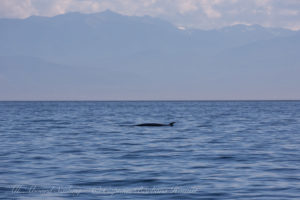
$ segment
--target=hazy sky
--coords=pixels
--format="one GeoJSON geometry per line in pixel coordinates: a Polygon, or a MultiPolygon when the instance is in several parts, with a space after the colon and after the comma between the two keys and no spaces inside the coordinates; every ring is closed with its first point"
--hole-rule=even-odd
{"type": "Polygon", "coordinates": [[[165,19],[179,26],[191,27],[205,29],[217,28],[230,25],[239,24],[258,24],[269,27],[282,27],[296,30],[300,30],[300,0],[0,0],[0,18],[25,18],[33,15],[52,16],[69,12],[77,11],[86,13],[99,12],[109,9],[116,12],[127,15],[137,15],[139,16],[148,15],[165,19]]]}

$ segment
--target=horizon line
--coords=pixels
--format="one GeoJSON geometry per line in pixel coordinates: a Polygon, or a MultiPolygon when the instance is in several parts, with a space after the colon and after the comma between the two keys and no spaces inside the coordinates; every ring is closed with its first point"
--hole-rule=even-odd
{"type": "Polygon", "coordinates": [[[120,100],[87,100],[89,99],[83,100],[75,100],[77,99],[69,100],[62,100],[57,99],[53,100],[0,100],[0,102],[210,102],[208,101],[215,102],[238,102],[236,101],[245,102],[249,102],[268,101],[300,101],[300,99],[206,99],[208,100],[202,99],[160,99],[162,100],[156,99],[134,99],[124,100],[126,99],[120,100]]]}

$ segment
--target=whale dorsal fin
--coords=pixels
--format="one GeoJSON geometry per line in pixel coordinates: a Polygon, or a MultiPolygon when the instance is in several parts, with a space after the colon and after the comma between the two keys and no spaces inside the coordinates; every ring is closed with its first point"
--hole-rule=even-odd
{"type": "Polygon", "coordinates": [[[172,122],[168,124],[170,125],[168,126],[172,126],[177,122],[172,122]]]}

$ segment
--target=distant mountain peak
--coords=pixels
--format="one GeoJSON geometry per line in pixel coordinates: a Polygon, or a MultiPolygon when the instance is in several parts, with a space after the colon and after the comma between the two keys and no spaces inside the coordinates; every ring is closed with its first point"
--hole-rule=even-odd
{"type": "Polygon", "coordinates": [[[239,31],[244,32],[249,31],[253,31],[263,29],[265,28],[261,26],[256,24],[251,25],[245,24],[236,24],[226,27],[224,27],[220,29],[219,30],[223,32],[239,31]]]}
{"type": "Polygon", "coordinates": [[[114,16],[117,15],[122,15],[120,14],[115,12],[109,9],[106,10],[101,12],[100,13],[100,14],[109,16],[114,15],[114,16]]]}
{"type": "Polygon", "coordinates": [[[107,10],[100,12],[93,13],[89,14],[85,14],[88,16],[94,16],[108,18],[113,19],[117,18],[126,17],[126,16],[121,14],[108,9],[107,10]]]}

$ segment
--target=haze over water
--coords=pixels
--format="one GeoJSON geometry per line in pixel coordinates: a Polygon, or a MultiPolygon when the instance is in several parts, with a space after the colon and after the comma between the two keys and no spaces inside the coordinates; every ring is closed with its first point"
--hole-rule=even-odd
{"type": "Polygon", "coordinates": [[[300,199],[300,194],[300,101],[264,101],[184,102],[179,102],[0,102],[0,199],[144,199],[300,199]],[[174,127],[137,127],[131,125],[148,122],[167,123],[175,121],[174,127]]]}

